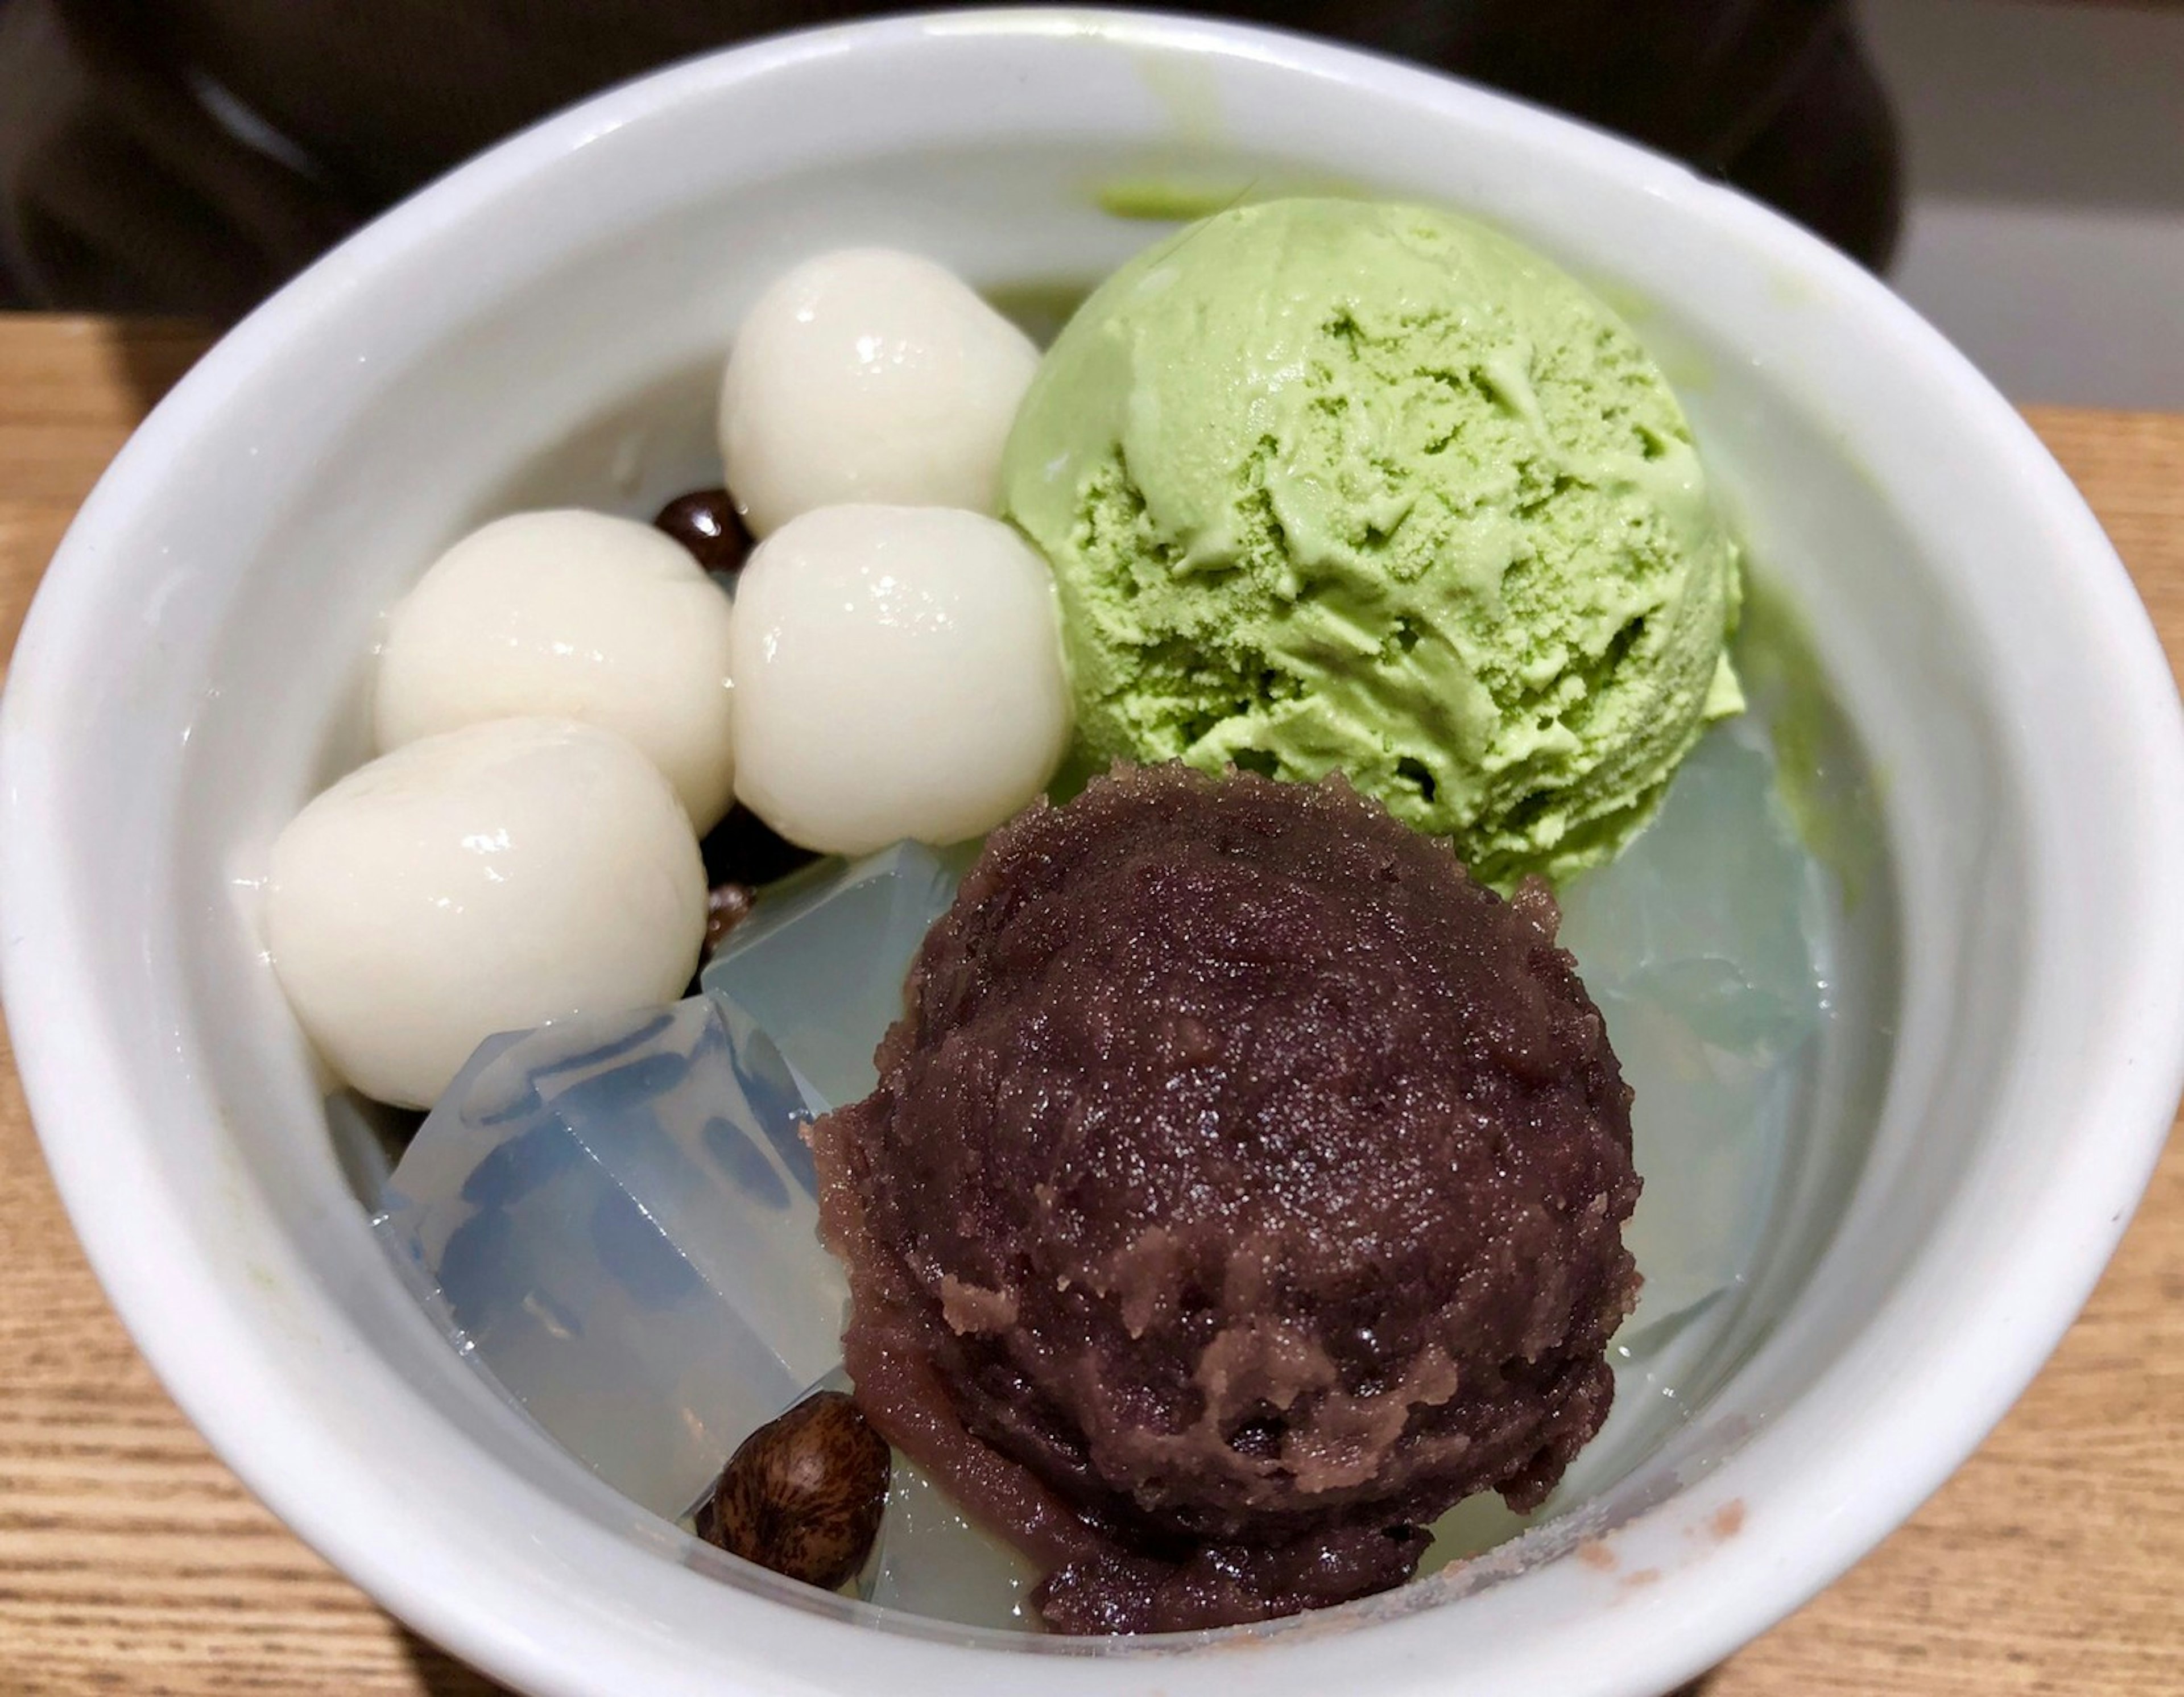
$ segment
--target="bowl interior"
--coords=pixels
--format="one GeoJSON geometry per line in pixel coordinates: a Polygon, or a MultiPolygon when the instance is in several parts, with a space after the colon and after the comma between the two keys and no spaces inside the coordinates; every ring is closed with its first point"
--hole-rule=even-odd
{"type": "MultiPolygon", "coordinates": [[[[472,522],[521,504],[588,504],[636,513],[718,474],[709,431],[713,375],[744,303],[789,260],[838,243],[916,247],[1021,304],[1083,286],[1162,229],[1106,209],[1162,183],[1212,198],[1336,184],[1430,200],[1498,223],[1602,287],[1666,366],[1760,577],[1801,613],[1834,716],[1789,679],[1780,743],[1841,816],[1880,795],[1886,829],[1847,834],[1836,991],[1849,1008],[1810,1074],[1771,1240],[1689,1408],[1596,1479],[1562,1532],[1276,1637],[1270,1689],[1333,1677],[1328,1635],[1370,1629],[1394,1689],[1435,1683],[1412,1627],[1462,1615],[1477,1689],[1631,1689],[1721,1649],[1842,1565],[1975,1440],[1979,1417],[1958,1417],[1801,1568],[1713,1617],[1692,1599],[1724,1575],[1747,1504],[1791,1496],[1783,1444],[1806,1444],[1814,1492],[1841,1489],[1816,1459],[1869,1420],[1880,1363],[1910,1349],[2005,1252],[2001,1222],[2035,1204],[2071,1099],[2062,1063],[2032,1076],[2044,1008],[2098,1002],[2097,974],[2041,954],[2064,918],[2048,878],[2064,836],[2013,697],[2036,628],[2056,651],[2097,651],[2099,621],[2061,592],[2039,549],[2098,546],[1997,483],[2028,453],[1986,390],[1847,263],[1685,171],[1505,103],[1372,60],[1196,25],[997,17],[877,25],[722,56],[626,90],[494,154],[361,237],[254,318],[162,410],[95,502],[81,532],[107,570],[73,628],[103,630],[104,667],[73,684],[70,760],[100,774],[51,823],[84,857],[66,918],[111,1030],[138,1036],[114,1081],[142,1126],[125,1180],[159,1226],[86,1231],[124,1308],[192,1414],[274,1504],[397,1607],[503,1675],[554,1689],[606,1689],[643,1672],[733,1689],[793,1663],[815,1689],[952,1689],[958,1629],[817,1633],[811,1614],[875,1620],[710,1554],[615,1496],[481,1389],[387,1268],[325,1133],[321,1084],[259,953],[254,907],[269,840],[309,793],[364,755],[361,689],[376,618],[437,549],[472,522]],[[193,1343],[152,1287],[185,1261],[216,1295],[193,1343]],[[567,1672],[554,1635],[605,1649],[599,1673],[567,1672]],[[1621,1529],[1609,1560],[1560,1560],[1576,1539],[1621,1529]],[[1649,1648],[1635,1662],[1602,1648],[1643,1626],[1649,1648]],[[311,1432],[238,1406],[311,1410],[311,1432]],[[2005,611],[1974,589],[1983,578],[2022,589],[2005,611]],[[480,1560],[488,1524],[509,1560],[480,1560]]],[[[1061,1658],[1051,1679],[1105,1690],[1112,1660],[1061,1658]]],[[[1212,1689],[1219,1659],[1178,1665],[1170,1689],[1212,1689]]],[[[47,1123],[72,1199],[95,1186],[47,1123]]]]}
{"type": "MultiPolygon", "coordinates": [[[[578,247],[405,357],[326,446],[322,467],[242,567],[240,586],[252,615],[228,624],[213,662],[223,695],[195,727],[183,888],[250,890],[267,840],[304,797],[367,755],[361,692],[376,619],[440,549],[476,522],[523,506],[582,505],[645,516],[673,494],[720,478],[711,422],[722,358],[744,301],[794,260],[833,245],[890,242],[936,254],[1001,300],[1043,306],[1068,299],[1173,224],[1114,215],[1115,192],[1149,171],[1141,147],[1070,139],[1007,148],[934,144],[710,187],[638,229],[578,247]],[[269,749],[264,707],[276,702],[282,745],[269,749]]],[[[1838,1008],[1814,1051],[1786,1067],[1788,1164],[1753,1197],[1768,1218],[1732,1322],[1708,1327],[1704,1349],[1658,1388],[1627,1382],[1613,1426],[1591,1448],[1552,1507],[1596,1530],[1659,1495],[1685,1456],[1673,1440],[1791,1309],[1855,1188],[1885,1080],[1896,1013],[1897,902],[1864,756],[1822,678],[1791,666],[1763,692],[1763,713],[1818,727],[1819,741],[1796,751],[1846,853],[1824,929],[1838,1008]]],[[[1794,606],[1814,595],[1837,550],[1899,563],[1915,550],[1848,462],[1802,419],[1780,387],[1641,286],[1610,274],[1602,282],[1676,376],[1750,550],[1763,595],[1794,606]],[[1782,511],[1784,489],[1796,488],[1811,505],[1782,511]]],[[[322,1207],[325,1162],[304,1104],[253,1091],[252,1080],[300,1077],[305,1066],[254,948],[248,897],[228,905],[187,952],[192,1008],[261,1008],[209,1050],[220,1091],[261,1185],[287,1180],[322,1207]]],[[[1168,170],[1213,205],[1314,183],[1312,159],[1176,146],[1168,170]]],[[[1514,1522],[1480,1504],[1433,1564],[1507,1536],[1514,1522]]],[[[1383,174],[1355,184],[1361,192],[1424,193],[1425,186],[1383,174]]],[[[1568,1546],[1574,1527],[1514,1559],[1536,1560],[1568,1546]]],[[[1774,618],[1762,639],[1805,655],[1774,618]]],[[[739,1583],[745,1569],[691,1555],[739,1583]]],[[[1649,1173],[1654,1189],[1696,1175],[1649,1173]]],[[[1564,252],[1596,276],[1596,256],[1564,252]]]]}

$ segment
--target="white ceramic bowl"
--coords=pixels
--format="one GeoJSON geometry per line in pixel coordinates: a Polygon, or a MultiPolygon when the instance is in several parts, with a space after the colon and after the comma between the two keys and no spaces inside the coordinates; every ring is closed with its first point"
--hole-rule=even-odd
{"type": "Polygon", "coordinates": [[[1782,220],[1672,165],[1567,123],[1400,65],[1269,33],[1145,16],[1017,12],[887,21],[747,47],[627,86],[503,145],[354,238],[229,336],[156,411],[92,495],[55,562],[18,648],[4,718],[5,989],[22,1072],[54,1171],[99,1274],[153,1366],[229,1463],[298,1531],[400,1616],[490,1672],[533,1692],[1224,1693],[1241,1677],[1261,1693],[1652,1694],[1695,1673],[1813,1594],[1880,1538],[1975,1447],[2059,1338],[2103,1267],[2162,1141],[2184,1058],[2184,736],[2170,681],[2126,578],[2079,497],[2002,399],[1878,282],[1782,220]],[[837,240],[916,245],[987,284],[1095,276],[1150,234],[1096,209],[1099,183],[1182,172],[1331,179],[1445,203],[1496,220],[1606,286],[1666,354],[1757,558],[1804,604],[1825,667],[1883,782],[1901,929],[1893,1064],[1839,1219],[1767,1336],[1671,1442],[1591,1507],[1613,1563],[1540,1550],[1272,1633],[1181,1644],[1059,1644],[874,1622],[760,1576],[722,1581],[677,1533],[616,1499],[487,1393],[389,1275],[328,1147],[312,1068],[253,941],[251,885],[272,832],[316,784],[360,753],[357,684],[375,614],[460,526],[525,500],[647,500],[703,477],[706,385],[742,304],[788,260],[837,240]]]}

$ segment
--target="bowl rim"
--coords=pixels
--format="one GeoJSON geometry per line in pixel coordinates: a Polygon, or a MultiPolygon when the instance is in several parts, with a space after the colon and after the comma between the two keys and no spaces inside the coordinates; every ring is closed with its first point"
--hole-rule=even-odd
{"type": "MultiPolygon", "coordinates": [[[[1769,1487],[1769,1512],[1742,1533],[1740,1570],[1668,1572],[1577,1644],[1543,1645],[1526,1676],[1572,1692],[1660,1690],[1702,1672],[1821,1589],[1886,1535],[1970,1454],[2035,1374],[2090,1293],[2151,1174],[2184,1078],[2183,876],[2152,857],[2184,836],[2184,711],[2137,591],[2081,497],[2007,400],[1880,282],[1788,220],[1629,143],[1442,75],[1346,47],[1254,26],[1149,13],[1016,8],[898,16],[836,25],[730,47],[610,89],[497,145],[354,234],[231,332],[154,410],[99,481],[50,564],[23,630],[0,718],[0,910],[7,918],[0,966],[22,1079],[57,1185],[101,1283],[159,1376],[226,1462],[292,1528],[403,1621],[490,1673],[532,1690],[581,1694],[676,1671],[672,1645],[630,1640],[627,1619],[509,1582],[482,1608],[479,1574],[500,1550],[493,1527],[421,1549],[402,1506],[374,1499],[369,1470],[320,1431],[308,1400],[280,1374],[271,1344],[222,1307],[223,1280],[193,1252],[174,1201],[130,1164],[130,1149],[159,1132],[125,1086],[127,1035],[112,1028],[75,936],[84,926],[59,801],[72,784],[64,739],[45,734],[98,648],[103,572],[170,461],[249,375],[309,343],[315,323],[406,252],[621,124],[838,54],[947,53],[947,43],[1028,36],[1091,37],[1174,58],[1244,59],[1426,107],[1488,114],[1508,131],[1586,154],[1588,164],[1796,272],[1817,276],[1947,394],[1996,469],[2037,507],[2103,647],[2116,747],[2142,771],[2142,840],[2122,846],[2155,902],[2139,935],[2120,942],[2137,995],[2080,1122],[2103,1130],[2053,1175],[2016,1264],[1970,1304],[1970,1323],[1873,1400],[1859,1426],[1769,1487]]],[[[1061,1689],[1066,1659],[1000,1662],[979,1649],[929,1644],[952,1680],[981,1684],[1037,1666],[1061,1689]]],[[[727,1683],[802,1678],[761,1647],[718,1671],[727,1683]]],[[[1713,1476],[1724,1499],[1763,1462],[1754,1443],[1713,1476]]],[[[1114,1680],[1155,1671],[1127,1656],[1077,1661],[1114,1680]]],[[[1265,1651],[1249,1664],[1272,1691],[1292,1689],[1265,1651]]],[[[1193,1689],[1183,1663],[1161,1661],[1159,1683],[1193,1689]]],[[[1228,1677],[1226,1659],[1200,1661],[1203,1689],[1228,1677]]],[[[1412,1679],[1445,1677],[1405,1663],[1412,1679]]]]}

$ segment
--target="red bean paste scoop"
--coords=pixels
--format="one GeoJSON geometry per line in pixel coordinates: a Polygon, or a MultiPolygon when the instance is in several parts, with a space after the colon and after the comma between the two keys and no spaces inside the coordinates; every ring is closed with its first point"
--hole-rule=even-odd
{"type": "Polygon", "coordinates": [[[1636,1201],[1627,1086],[1570,957],[1553,942],[1558,913],[1543,885],[1506,902],[1470,878],[1444,844],[1416,834],[1346,787],[1119,767],[1061,808],[1038,803],[997,832],[912,965],[904,1015],[881,1044],[878,1091],[814,1126],[824,1236],[848,1268],[855,1302],[844,1349],[860,1405],[882,1433],[1048,1571],[1035,1600],[1050,1628],[1082,1633],[1185,1630],[1287,1615],[1390,1588],[1414,1572],[1432,1520],[1464,1496],[1494,1489],[1519,1510],[1539,1504],[1607,1415],[1613,1387],[1604,1350],[1640,1282],[1620,1232],[1636,1201]]]}

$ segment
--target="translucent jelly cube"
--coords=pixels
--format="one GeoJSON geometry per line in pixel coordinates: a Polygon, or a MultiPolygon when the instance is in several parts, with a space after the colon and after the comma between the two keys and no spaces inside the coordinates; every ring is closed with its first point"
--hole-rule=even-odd
{"type": "Polygon", "coordinates": [[[631,1499],[671,1518],[683,1512],[742,1439],[835,1365],[847,1294],[838,1266],[816,1240],[816,1176],[799,1130],[813,1113],[777,1052],[746,1013],[721,997],[701,996],[655,1012],[571,1021],[482,1044],[421,1128],[389,1181],[378,1227],[391,1250],[437,1286],[459,1340],[548,1432],[631,1499]]]}
{"type": "Polygon", "coordinates": [[[1820,868],[1798,840],[1775,791],[1775,763],[1757,725],[1737,720],[1698,743],[1653,824],[1617,861],[1570,888],[1563,935],[1603,1014],[1631,1091],[1631,1135],[1645,1190],[1625,1236],[1646,1284],[1629,1332],[1634,1337],[1721,1294],[1751,1261],[1806,1070],[1799,1063],[1824,1019],[1820,868]]]}
{"type": "Polygon", "coordinates": [[[1429,1572],[1478,1554],[1613,1482],[1683,1421],[1737,1315],[1743,1281],[1774,1220],[1786,1157],[1830,1019],[1826,875],[1798,838],[1777,790],[1776,765],[1763,724],[1749,716],[1710,731],[1680,769],[1658,818],[1613,862],[1562,890],[1562,941],[1574,953],[1633,1091],[1634,1157],[1645,1188],[1624,1236],[1644,1281],[1638,1304],[1608,1352],[1618,1384],[1613,1412],[1537,1516],[1516,1516],[1492,1495],[1471,1498],[1440,1519],[1422,1570],[1429,1572]]]}
{"type": "Polygon", "coordinates": [[[905,841],[842,868],[818,868],[770,890],[756,913],[735,930],[702,975],[705,989],[728,996],[766,1031],[822,1108],[858,1100],[871,1091],[877,1080],[872,1055],[887,1028],[902,1013],[901,988],[912,958],[929,925],[951,904],[961,869],[962,851],[943,854],[905,841]]]}
{"type": "MultiPolygon", "coordinates": [[[[1709,732],[1680,770],[1658,819],[1613,862],[1564,890],[1563,941],[1574,954],[1633,1090],[1634,1155],[1645,1188],[1624,1236],[1644,1281],[1638,1305],[1610,1347],[1618,1394],[1607,1423],[1571,1465],[1543,1515],[1605,1487],[1681,1423],[1723,1367],[1719,1347],[1739,1323],[1746,1278],[1776,1219],[1793,1130],[1803,1122],[1831,1020],[1828,876],[1798,837],[1778,790],[1776,763],[1764,726],[1750,715],[1709,732]]],[[[1452,1554],[1494,1530],[1468,1505],[1444,1524],[1452,1554]]]]}
{"type": "Polygon", "coordinates": [[[1763,728],[1747,717],[1717,728],[1704,737],[1681,768],[1658,817],[1613,863],[1575,880],[1563,894],[1564,940],[1578,956],[1589,986],[1645,992],[1724,1047],[1752,1051],[1797,1040],[1808,1029],[1818,999],[1819,941],[1827,935],[1820,868],[1798,837],[1777,790],[1777,766],[1763,728]]]}
{"type": "Polygon", "coordinates": [[[1613,864],[1576,882],[1566,893],[1563,941],[1574,953],[1633,1089],[1634,1152],[1646,1188],[1625,1236],[1646,1281],[1625,1343],[1698,1309],[1731,1286],[1751,1260],[1808,1068],[1804,1063],[1824,1021],[1825,969],[1817,940],[1826,935],[1820,871],[1797,838],[1776,791],[1775,766],[1762,728],[1747,718],[1715,729],[1680,769],[1658,818],[1613,864]]]}
{"type": "Polygon", "coordinates": [[[1037,1626],[1028,1600],[1039,1577],[1028,1559],[1000,1539],[975,1526],[922,1471],[898,1453],[894,1459],[887,1510],[871,1568],[869,1600],[919,1616],[966,1625],[1030,1630],[1037,1626]]]}

